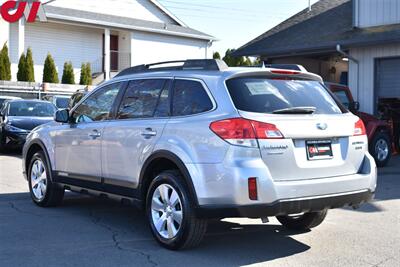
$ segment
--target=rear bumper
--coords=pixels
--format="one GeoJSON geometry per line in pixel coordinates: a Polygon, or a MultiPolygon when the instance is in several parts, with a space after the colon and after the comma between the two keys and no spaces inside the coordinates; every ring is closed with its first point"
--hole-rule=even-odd
{"type": "Polygon", "coordinates": [[[340,208],[346,206],[357,206],[363,203],[371,201],[374,197],[374,193],[368,190],[364,190],[364,191],[350,192],[332,195],[314,196],[315,197],[280,200],[270,204],[263,204],[240,206],[208,205],[199,207],[197,211],[197,216],[204,218],[215,218],[238,217],[260,218],[260,217],[296,214],[306,212],[313,212],[328,209],[340,208]]]}

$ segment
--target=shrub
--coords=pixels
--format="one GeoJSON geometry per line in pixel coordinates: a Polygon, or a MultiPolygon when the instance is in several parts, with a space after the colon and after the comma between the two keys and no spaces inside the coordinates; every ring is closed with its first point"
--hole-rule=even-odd
{"type": "Polygon", "coordinates": [[[26,58],[25,53],[21,53],[23,54],[20,57],[18,66],[17,79],[19,81],[23,81],[23,82],[27,81],[26,64],[26,58]]]}
{"type": "Polygon", "coordinates": [[[75,84],[75,81],[74,70],[71,62],[65,62],[63,71],[62,82],[64,84],[75,84]]]}
{"type": "Polygon", "coordinates": [[[80,85],[92,85],[92,78],[91,67],[90,63],[82,63],[81,70],[80,81],[80,85]]]}
{"type": "Polygon", "coordinates": [[[26,58],[26,62],[25,66],[26,70],[26,78],[28,82],[33,82],[35,81],[34,68],[34,64],[33,59],[32,52],[31,48],[28,48],[26,58]]]}
{"type": "Polygon", "coordinates": [[[51,53],[49,53],[46,58],[44,65],[43,78],[43,82],[46,83],[59,83],[59,80],[58,75],[54,61],[54,60],[50,54],[51,53]]]}
{"type": "Polygon", "coordinates": [[[6,42],[3,46],[2,50],[0,52],[0,80],[4,80],[8,81],[11,80],[11,65],[8,53],[8,47],[6,42]]]}
{"type": "Polygon", "coordinates": [[[221,57],[219,53],[220,52],[215,52],[213,55],[213,59],[221,59],[221,57]]]}

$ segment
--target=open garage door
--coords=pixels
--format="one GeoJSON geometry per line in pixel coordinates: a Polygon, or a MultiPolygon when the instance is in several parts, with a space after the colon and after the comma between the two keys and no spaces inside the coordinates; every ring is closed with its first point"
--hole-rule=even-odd
{"type": "Polygon", "coordinates": [[[376,76],[375,99],[377,104],[376,110],[386,119],[387,119],[393,123],[394,137],[399,150],[400,148],[400,58],[389,58],[385,59],[378,59],[376,62],[376,76]]]}

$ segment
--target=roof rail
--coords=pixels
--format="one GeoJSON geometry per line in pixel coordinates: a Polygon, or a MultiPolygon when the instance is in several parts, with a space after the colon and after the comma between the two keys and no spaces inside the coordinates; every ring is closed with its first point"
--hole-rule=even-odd
{"type": "Polygon", "coordinates": [[[217,59],[192,59],[190,60],[182,60],[161,62],[149,64],[145,64],[132,67],[126,69],[122,71],[114,77],[119,77],[128,75],[141,73],[161,71],[176,70],[206,70],[208,71],[213,70],[219,71],[229,68],[224,61],[217,59]],[[165,64],[167,66],[161,66],[165,64]]]}

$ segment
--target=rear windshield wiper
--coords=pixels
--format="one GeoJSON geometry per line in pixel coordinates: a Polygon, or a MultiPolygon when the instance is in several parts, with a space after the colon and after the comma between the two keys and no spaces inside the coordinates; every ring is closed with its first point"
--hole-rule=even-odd
{"type": "Polygon", "coordinates": [[[271,113],[275,114],[314,114],[317,109],[314,107],[292,107],[294,108],[289,108],[276,110],[271,113]]]}

